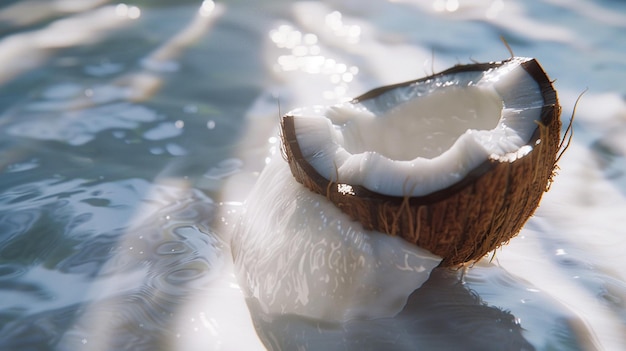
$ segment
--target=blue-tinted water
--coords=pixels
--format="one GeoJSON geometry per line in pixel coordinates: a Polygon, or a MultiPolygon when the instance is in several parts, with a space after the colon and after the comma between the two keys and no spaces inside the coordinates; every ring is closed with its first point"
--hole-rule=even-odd
{"type": "Polygon", "coordinates": [[[499,349],[536,350],[619,349],[626,346],[626,283],[622,218],[626,207],[626,101],[626,40],[626,7],[622,1],[569,0],[397,1],[248,2],[236,1],[137,1],[125,4],[103,0],[20,0],[0,4],[0,296],[0,350],[154,350],[313,349],[499,349]],[[479,263],[464,275],[436,270],[428,281],[409,296],[405,306],[395,316],[339,323],[286,314],[267,314],[252,301],[246,305],[231,263],[231,224],[241,212],[241,205],[276,141],[274,128],[279,113],[300,106],[335,103],[382,84],[417,78],[460,62],[500,60],[509,56],[499,37],[504,36],[517,55],[537,57],[555,83],[567,118],[580,91],[589,88],[578,109],[574,142],[562,161],[560,174],[536,215],[517,238],[496,253],[496,259],[479,263]]]}

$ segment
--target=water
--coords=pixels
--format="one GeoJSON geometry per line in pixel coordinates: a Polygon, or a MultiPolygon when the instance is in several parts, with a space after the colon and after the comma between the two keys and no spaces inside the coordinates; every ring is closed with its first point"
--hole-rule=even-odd
{"type": "Polygon", "coordinates": [[[101,0],[3,1],[0,10],[0,350],[111,350],[280,349],[447,348],[502,349],[507,342],[517,350],[618,350],[626,348],[626,281],[622,219],[626,206],[626,87],[626,42],[622,39],[626,24],[626,7],[622,1],[601,0],[367,1],[285,2],[136,1],[127,5],[101,0]],[[572,112],[576,96],[588,88],[577,110],[574,141],[562,159],[559,174],[535,215],[512,242],[465,273],[435,270],[394,315],[343,322],[314,319],[292,314],[268,313],[251,300],[247,306],[230,256],[232,225],[243,210],[242,204],[276,144],[275,124],[279,113],[296,107],[339,102],[380,85],[418,78],[460,62],[498,60],[509,56],[499,37],[504,36],[518,56],[536,57],[555,82],[566,119],[572,112]]]}

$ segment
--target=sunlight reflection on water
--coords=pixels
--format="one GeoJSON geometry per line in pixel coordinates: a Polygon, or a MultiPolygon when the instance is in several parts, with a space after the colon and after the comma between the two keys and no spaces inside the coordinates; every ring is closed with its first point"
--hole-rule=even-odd
{"type": "MultiPolygon", "coordinates": [[[[0,207],[0,349],[107,350],[111,349],[154,350],[341,348],[367,349],[463,346],[498,347],[509,341],[512,349],[619,349],[626,344],[626,277],[620,268],[625,248],[620,224],[626,204],[625,92],[626,50],[621,39],[626,22],[626,8],[617,1],[394,0],[255,3],[254,7],[238,2],[199,0],[117,3],[104,0],[23,0],[0,5],[0,207]],[[252,298],[245,302],[231,259],[230,236],[239,216],[246,213],[244,201],[269,158],[278,152],[277,116],[296,107],[341,102],[379,85],[413,79],[471,59],[488,62],[509,56],[498,36],[503,35],[519,55],[537,57],[555,82],[567,117],[580,90],[590,87],[577,112],[575,142],[562,161],[559,177],[523,233],[498,252],[493,263],[482,262],[462,275],[436,269],[422,287],[412,292],[396,314],[379,318],[333,322],[265,310],[252,298]]],[[[339,267],[338,255],[327,255],[321,246],[305,254],[312,268],[320,269],[327,258],[339,267]]],[[[283,278],[282,286],[305,282],[296,275],[283,278]]],[[[287,257],[289,253],[255,252],[270,257],[287,257]]],[[[310,293],[318,286],[307,280],[310,293]]]]}

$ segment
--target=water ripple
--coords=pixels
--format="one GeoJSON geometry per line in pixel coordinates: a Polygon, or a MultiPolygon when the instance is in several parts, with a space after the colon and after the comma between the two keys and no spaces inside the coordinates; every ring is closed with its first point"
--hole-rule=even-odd
{"type": "Polygon", "coordinates": [[[24,266],[18,264],[10,263],[0,264],[0,281],[7,281],[19,277],[24,274],[26,270],[24,266]]]}
{"type": "Polygon", "coordinates": [[[158,335],[165,333],[180,304],[193,292],[204,288],[221,272],[225,244],[209,231],[214,209],[213,201],[202,193],[193,189],[160,185],[144,186],[138,181],[122,181],[110,183],[75,181],[61,181],[55,179],[9,189],[0,200],[0,282],[8,288],[0,290],[4,303],[0,304],[0,321],[13,321],[0,329],[0,345],[20,349],[42,344],[44,338],[53,344],[58,341],[59,349],[74,349],[98,342],[116,349],[132,344],[134,349],[158,349],[158,335]],[[126,213],[133,208],[135,221],[126,213]],[[25,194],[32,194],[27,200],[21,201],[25,194]],[[62,321],[57,324],[49,324],[58,319],[62,321]]]}
{"type": "Polygon", "coordinates": [[[115,244],[120,238],[121,233],[108,233],[87,239],[73,247],[73,253],[59,263],[56,267],[61,272],[73,274],[81,274],[92,278],[98,275],[103,265],[111,258],[112,250],[115,244]]]}

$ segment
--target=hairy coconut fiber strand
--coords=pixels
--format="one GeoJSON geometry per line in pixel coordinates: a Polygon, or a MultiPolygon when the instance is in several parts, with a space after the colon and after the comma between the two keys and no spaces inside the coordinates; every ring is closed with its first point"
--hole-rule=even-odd
{"type": "MultiPolygon", "coordinates": [[[[284,153],[296,180],[311,190],[325,196],[350,217],[361,222],[366,229],[373,229],[390,235],[399,236],[443,258],[443,265],[453,266],[479,259],[492,250],[505,243],[517,234],[527,220],[534,212],[551,179],[560,142],[560,110],[556,93],[549,79],[537,61],[533,59],[520,64],[539,85],[544,102],[538,126],[524,147],[527,152],[493,156],[483,162],[460,181],[448,187],[423,196],[410,197],[390,196],[374,192],[358,185],[330,181],[319,174],[302,155],[294,130],[294,119],[290,116],[283,117],[281,125],[284,153]]],[[[459,65],[433,76],[419,79],[423,81],[435,77],[465,70],[471,71],[492,69],[504,63],[459,65]]],[[[367,93],[355,100],[374,98],[386,89],[382,87],[367,93]]]]}

